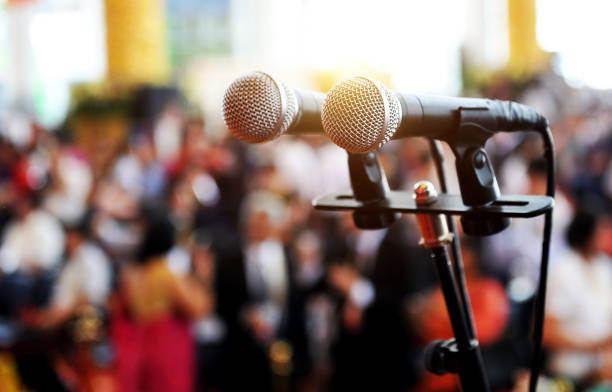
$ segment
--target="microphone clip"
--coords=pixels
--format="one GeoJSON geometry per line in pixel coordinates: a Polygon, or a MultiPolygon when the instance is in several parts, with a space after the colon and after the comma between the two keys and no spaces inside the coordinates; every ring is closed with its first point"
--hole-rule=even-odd
{"type": "MultiPolygon", "coordinates": [[[[460,109],[460,121],[456,135],[462,135],[456,138],[450,137],[446,139],[456,158],[455,164],[463,202],[466,206],[475,207],[481,207],[491,205],[500,199],[501,195],[492,164],[484,147],[485,142],[495,133],[483,125],[489,124],[493,130],[496,124],[496,120],[488,110],[468,110],[460,109]]],[[[472,214],[461,217],[461,223],[466,235],[485,236],[495,234],[502,231],[510,225],[510,219],[506,217],[493,217],[489,215],[472,214]]]]}
{"type": "Polygon", "coordinates": [[[381,211],[381,207],[385,207],[389,205],[389,198],[390,190],[385,173],[375,152],[371,152],[364,154],[358,154],[348,153],[348,161],[350,180],[354,195],[354,199],[362,203],[364,209],[353,211],[353,220],[356,226],[361,229],[372,230],[381,229],[387,227],[396,221],[401,217],[401,213],[390,211],[381,211]]]}
{"type": "MultiPolygon", "coordinates": [[[[354,222],[359,229],[380,229],[388,226],[397,220],[403,213],[460,215],[464,232],[468,235],[482,236],[491,235],[501,231],[507,227],[511,217],[520,218],[527,218],[543,214],[554,206],[554,200],[547,196],[521,195],[501,195],[489,157],[483,147],[487,138],[481,138],[481,145],[462,143],[446,140],[455,154],[458,177],[461,189],[461,195],[441,193],[434,203],[426,205],[417,205],[412,196],[402,191],[390,191],[385,174],[375,152],[363,154],[348,154],[349,171],[353,193],[337,192],[320,196],[313,200],[313,205],[316,209],[329,211],[352,210],[354,222]]],[[[471,122],[462,126],[479,126],[471,122]]]]}

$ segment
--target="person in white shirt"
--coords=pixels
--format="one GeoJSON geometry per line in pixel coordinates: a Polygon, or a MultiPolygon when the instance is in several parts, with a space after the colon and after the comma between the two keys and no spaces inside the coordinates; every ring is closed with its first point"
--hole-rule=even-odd
{"type": "Polygon", "coordinates": [[[31,325],[41,328],[52,328],[60,325],[75,315],[81,305],[92,305],[98,307],[105,306],[111,285],[112,269],[108,258],[102,249],[87,237],[88,232],[89,220],[85,218],[78,225],[67,227],[65,246],[67,258],[55,282],[49,307],[30,317],[31,325]]]}
{"type": "Polygon", "coordinates": [[[38,206],[38,195],[23,192],[16,195],[13,205],[16,218],[8,224],[0,243],[0,306],[6,314],[18,315],[24,307],[33,307],[40,306],[47,301],[52,285],[53,277],[60,263],[64,247],[64,231],[58,219],[38,206]]]}
{"type": "Polygon", "coordinates": [[[15,210],[18,218],[9,225],[4,235],[0,252],[0,268],[4,274],[18,272],[28,275],[32,275],[51,270],[60,263],[64,242],[64,232],[58,219],[42,209],[36,207],[35,196],[18,196],[15,201],[15,210]]]}
{"type": "Polygon", "coordinates": [[[244,202],[242,209],[242,219],[245,232],[244,266],[246,285],[249,295],[249,302],[244,311],[246,323],[251,328],[254,335],[259,342],[268,344],[275,338],[285,313],[288,300],[289,280],[288,261],[286,257],[282,235],[283,226],[286,221],[286,206],[282,200],[273,193],[262,191],[256,191],[248,195],[244,202]]]}
{"type": "Polygon", "coordinates": [[[69,257],[61,272],[55,287],[51,304],[66,308],[73,307],[81,301],[85,301],[90,304],[98,306],[104,306],[110,289],[111,277],[111,268],[110,263],[106,255],[98,245],[86,239],[82,233],[72,230],[67,233],[67,246],[69,257]]]}
{"type": "Polygon", "coordinates": [[[555,265],[550,271],[547,298],[544,343],[551,352],[549,366],[554,373],[568,377],[577,382],[583,382],[587,379],[610,378],[612,374],[612,260],[601,251],[608,240],[605,229],[606,219],[592,212],[578,211],[567,229],[567,239],[570,249],[555,265]]]}

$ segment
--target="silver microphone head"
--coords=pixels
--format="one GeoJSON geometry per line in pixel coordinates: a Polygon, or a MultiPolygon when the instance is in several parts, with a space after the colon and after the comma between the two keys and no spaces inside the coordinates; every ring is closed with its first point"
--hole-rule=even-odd
{"type": "Polygon", "coordinates": [[[226,125],[234,136],[248,143],[260,143],[272,140],[286,132],[297,116],[298,108],[297,98],[293,90],[287,87],[277,79],[265,73],[256,71],[244,75],[233,81],[225,92],[223,100],[223,114],[226,125]]]}
{"type": "Polygon", "coordinates": [[[337,83],[327,94],[322,110],[322,123],[324,131],[335,144],[352,153],[366,153],[379,148],[391,139],[400,124],[401,116],[401,105],[396,95],[380,83],[365,77],[354,77],[337,83]]]}

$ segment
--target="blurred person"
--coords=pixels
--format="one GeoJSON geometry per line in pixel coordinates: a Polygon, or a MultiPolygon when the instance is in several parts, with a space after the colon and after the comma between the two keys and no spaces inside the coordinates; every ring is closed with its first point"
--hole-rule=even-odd
{"type": "MultiPolygon", "coordinates": [[[[39,207],[40,193],[14,184],[11,185],[14,193],[13,206],[15,217],[9,224],[4,234],[0,254],[0,306],[4,316],[12,317],[13,322],[28,313],[27,309],[36,309],[46,305],[52,292],[53,283],[63,252],[65,234],[60,222],[53,216],[39,207]]],[[[9,343],[16,345],[15,356],[20,377],[26,387],[36,390],[42,388],[52,391],[63,391],[64,387],[52,367],[51,359],[46,351],[49,347],[50,342],[42,336],[43,343],[38,341],[38,336],[31,337],[29,331],[24,331],[22,323],[3,325],[13,332],[18,339],[9,343]],[[27,346],[27,350],[21,350],[19,346],[27,346]]]]}
{"type": "Polygon", "coordinates": [[[130,151],[117,159],[112,170],[112,179],[136,198],[142,198],[146,200],[157,200],[162,194],[166,181],[166,174],[163,166],[156,155],[155,147],[151,135],[144,132],[135,134],[131,138],[130,147],[130,151]]]}
{"type": "Polygon", "coordinates": [[[166,254],[174,244],[174,230],[169,220],[162,211],[152,211],[145,214],[145,231],[138,257],[134,263],[125,266],[121,272],[118,293],[113,304],[111,320],[112,336],[116,354],[117,383],[120,391],[190,391],[194,390],[195,374],[194,343],[189,322],[212,312],[213,302],[210,291],[191,276],[179,276],[172,272],[166,260],[166,254]]]}
{"type": "Polygon", "coordinates": [[[135,258],[142,235],[143,228],[139,221],[139,199],[115,182],[111,181],[102,181],[97,185],[92,198],[92,203],[95,211],[92,217],[92,234],[109,254],[113,262],[117,265],[135,258]]]}
{"type": "Polygon", "coordinates": [[[342,237],[343,254],[338,254],[337,257],[343,258],[364,275],[369,275],[375,267],[375,258],[381,244],[386,234],[387,229],[371,230],[363,230],[356,227],[353,218],[352,213],[347,212],[342,214],[340,218],[340,226],[338,235],[342,237]]]}
{"type": "MultiPolygon", "coordinates": [[[[187,170],[174,180],[170,185],[168,201],[169,210],[172,221],[179,234],[179,237],[188,233],[193,229],[196,217],[196,210],[198,206],[198,200],[194,191],[194,179],[197,175],[195,170],[187,170]]],[[[215,183],[210,192],[215,192],[210,199],[216,202],[218,198],[218,190],[215,183]]]]}
{"type": "MultiPolygon", "coordinates": [[[[604,195],[608,201],[612,206],[612,159],[610,159],[608,163],[608,167],[605,169],[602,180],[604,184],[602,184],[604,195]]],[[[612,137],[610,137],[608,141],[608,154],[612,154],[612,137]]]]}
{"type": "Polygon", "coordinates": [[[265,162],[262,164],[254,168],[248,180],[248,189],[252,191],[264,190],[280,195],[289,195],[293,192],[290,187],[279,173],[278,168],[272,163],[265,162]]]}
{"type": "Polygon", "coordinates": [[[238,163],[238,158],[232,148],[236,144],[236,139],[226,139],[218,141],[214,143],[208,139],[204,126],[204,119],[196,117],[189,120],[185,128],[185,133],[181,153],[181,159],[183,167],[188,166],[195,167],[208,172],[215,176],[224,174],[235,169],[238,163]]]}
{"type": "Polygon", "coordinates": [[[231,200],[227,198],[227,189],[219,187],[226,186],[223,182],[219,183],[211,174],[204,170],[196,168],[185,169],[181,176],[177,177],[171,185],[169,192],[169,202],[173,219],[179,230],[184,232],[196,227],[214,228],[220,230],[234,230],[233,226],[230,222],[234,220],[235,211],[229,211],[233,204],[231,200]]]}
{"type": "Polygon", "coordinates": [[[8,142],[18,150],[24,151],[32,147],[32,145],[35,141],[35,128],[33,123],[31,114],[26,112],[28,110],[13,110],[2,116],[2,125],[0,128],[0,133],[3,139],[8,142]]]}
{"type": "MultiPolygon", "coordinates": [[[[227,328],[221,317],[214,311],[195,321],[192,328],[197,345],[197,386],[199,391],[210,391],[219,390],[222,385],[223,368],[227,365],[227,351],[226,342],[227,328]]],[[[212,236],[204,230],[200,229],[192,233],[189,246],[193,276],[203,285],[216,293],[217,258],[212,236]]]]}
{"type": "MultiPolygon", "coordinates": [[[[355,228],[351,229],[365,238],[379,238],[377,242],[358,241],[351,246],[357,249],[373,249],[370,258],[351,257],[344,263],[328,268],[328,280],[341,296],[338,334],[332,345],[332,357],[334,366],[331,384],[333,390],[376,390],[382,387],[390,391],[402,391],[415,385],[420,375],[420,350],[416,332],[418,328],[406,322],[405,303],[423,291],[430,289],[435,282],[435,276],[427,252],[418,246],[419,233],[413,220],[405,218],[393,224],[385,231],[360,231],[355,228]]],[[[347,225],[351,216],[347,214],[347,225]]]]}
{"type": "Polygon", "coordinates": [[[294,260],[295,264],[295,269],[296,283],[302,287],[311,287],[319,282],[325,273],[321,246],[321,242],[317,234],[308,228],[305,228],[296,233],[293,245],[295,256],[294,260]]]}
{"type": "Polygon", "coordinates": [[[320,173],[319,166],[319,160],[313,147],[304,140],[296,138],[280,140],[272,148],[272,160],[281,179],[290,189],[296,193],[301,200],[309,201],[313,198],[318,195],[321,188],[321,175],[314,176],[310,174],[314,172],[320,173]]]}
{"type": "Polygon", "coordinates": [[[46,193],[43,203],[45,209],[57,217],[63,222],[70,224],[74,224],[79,222],[86,212],[88,200],[93,184],[93,175],[92,171],[84,157],[78,150],[69,146],[58,147],[52,154],[50,171],[52,180],[49,189],[46,193]]]}
{"type": "Polygon", "coordinates": [[[13,311],[17,311],[24,304],[39,306],[43,305],[49,296],[54,270],[60,263],[64,244],[64,231],[59,221],[52,215],[38,207],[39,195],[35,193],[31,194],[20,193],[14,200],[15,219],[8,226],[4,234],[2,244],[0,248],[0,267],[3,273],[0,293],[0,297],[13,311]]]}
{"type": "MultiPolygon", "coordinates": [[[[221,144],[212,145],[206,155],[206,163],[202,174],[208,177],[206,182],[200,180],[198,184],[211,184],[205,187],[197,186],[193,189],[217,189],[215,199],[207,198],[212,201],[207,202],[205,198],[199,197],[200,202],[196,222],[197,226],[206,225],[223,230],[238,231],[240,204],[246,193],[246,186],[248,173],[244,156],[240,155],[245,153],[235,144],[235,140],[226,140],[221,144]]],[[[198,195],[204,195],[204,192],[198,191],[198,195]]],[[[213,192],[207,192],[209,196],[213,192]]]]}
{"type": "MultiPolygon", "coordinates": [[[[502,335],[506,328],[510,312],[510,304],[503,286],[498,280],[485,276],[481,272],[482,260],[480,256],[480,246],[477,240],[468,237],[461,239],[461,253],[464,266],[467,288],[473,313],[477,337],[483,353],[486,372],[490,375],[495,372],[514,373],[509,367],[520,365],[512,362],[512,358],[508,355],[503,359],[489,357],[487,351],[502,335]]],[[[434,290],[417,297],[409,303],[409,310],[410,318],[418,328],[418,334],[422,343],[426,345],[435,340],[452,338],[454,336],[443,295],[440,287],[434,290]]],[[[456,375],[449,375],[441,377],[425,371],[417,391],[455,391],[458,387],[456,375]]],[[[490,378],[490,381],[498,381],[490,378]]]]}
{"type": "Polygon", "coordinates": [[[267,168],[267,186],[282,194],[292,194],[299,200],[306,203],[323,193],[347,189],[350,185],[346,151],[340,148],[322,137],[312,137],[285,139],[252,149],[252,159],[258,168],[267,168]],[[312,176],[313,171],[319,174],[316,176],[312,176]]]}
{"type": "Polygon", "coordinates": [[[228,354],[224,390],[269,390],[274,386],[284,385],[288,388],[297,386],[310,368],[304,318],[304,298],[295,281],[293,255],[285,242],[287,213],[285,204],[278,196],[266,191],[256,191],[247,195],[241,208],[242,248],[236,248],[235,243],[228,243],[220,254],[218,266],[218,310],[228,329],[228,354]]]}
{"type": "MultiPolygon", "coordinates": [[[[134,148],[132,151],[140,161],[141,169],[144,175],[144,183],[138,185],[144,185],[145,197],[150,198],[160,196],[157,192],[161,190],[157,188],[161,167],[171,165],[178,159],[184,134],[185,117],[183,97],[176,87],[169,86],[144,84],[136,88],[131,94],[130,111],[130,117],[132,132],[130,143],[134,148]]],[[[138,162],[128,162],[133,165],[138,162]]]]}
{"type": "Polygon", "coordinates": [[[590,210],[581,209],[577,211],[567,229],[566,236],[570,249],[550,271],[548,287],[544,336],[544,343],[550,352],[549,367],[555,374],[567,377],[580,384],[599,379],[612,380],[612,260],[601,251],[609,240],[609,232],[604,230],[604,226],[609,223],[609,218],[590,210]]]}
{"type": "Polygon", "coordinates": [[[178,182],[182,181],[189,176],[194,180],[191,187],[198,202],[191,220],[195,226],[215,227],[220,230],[237,230],[239,207],[247,186],[246,175],[246,159],[244,150],[245,146],[238,144],[235,139],[227,139],[213,144],[206,135],[204,120],[200,117],[193,117],[188,119],[184,128],[181,148],[175,159],[169,162],[165,162],[165,166],[172,179],[172,187],[176,187],[178,182]]]}
{"type": "MultiPolygon", "coordinates": [[[[503,134],[515,143],[511,151],[500,151],[500,159],[496,161],[498,168],[498,179],[502,193],[511,194],[526,194],[529,192],[530,184],[528,176],[531,162],[541,159],[542,152],[542,144],[537,135],[531,134],[517,136],[513,134],[509,137],[503,134]]],[[[498,141],[498,136],[492,140],[498,141]]]]}
{"type": "Polygon", "coordinates": [[[608,142],[603,141],[595,144],[590,148],[585,157],[585,164],[573,179],[570,184],[572,192],[577,199],[581,199],[585,196],[594,195],[604,200],[608,197],[606,187],[606,181],[607,171],[612,163],[611,153],[612,147],[612,136],[610,136],[608,142]]]}
{"type": "Polygon", "coordinates": [[[532,107],[544,116],[552,123],[559,117],[559,110],[561,105],[559,97],[567,93],[568,88],[561,76],[554,72],[548,72],[541,72],[533,77],[527,84],[521,94],[520,101],[528,106],[532,107]]]}
{"type": "Polygon", "coordinates": [[[314,212],[311,203],[307,203],[301,200],[296,195],[292,195],[287,199],[288,215],[287,228],[288,226],[287,234],[294,237],[296,241],[298,240],[297,236],[304,231],[315,230],[315,224],[313,216],[317,212],[314,212]]]}
{"type": "Polygon", "coordinates": [[[335,332],[334,317],[334,302],[325,283],[325,270],[323,250],[320,236],[312,229],[302,226],[301,230],[295,234],[295,238],[292,245],[294,256],[293,258],[296,284],[305,295],[305,322],[309,351],[312,361],[312,371],[307,378],[304,386],[305,390],[321,390],[327,385],[331,369],[331,359],[329,353],[331,342],[335,332]]]}
{"type": "Polygon", "coordinates": [[[112,271],[109,259],[99,246],[89,239],[89,229],[90,221],[88,215],[75,224],[66,226],[65,245],[66,260],[60,271],[59,275],[55,281],[49,307],[31,316],[30,320],[34,326],[41,328],[51,328],[59,326],[75,315],[79,307],[86,305],[91,305],[102,308],[106,305],[106,300],[111,288],[111,279],[112,271]]]}
{"type": "MultiPolygon", "coordinates": [[[[566,250],[564,242],[564,235],[573,213],[573,207],[562,189],[557,189],[555,193],[553,216],[554,226],[551,241],[552,258],[556,258],[560,253],[566,250]]],[[[527,194],[532,195],[546,195],[547,171],[547,162],[542,158],[531,159],[528,165],[527,172],[528,185],[527,194]]],[[[538,234],[543,232],[543,219],[539,218],[535,221],[537,225],[532,233],[533,236],[538,236],[538,234]]],[[[525,223],[528,220],[518,220],[525,223]]]]}
{"type": "Polygon", "coordinates": [[[206,136],[204,119],[200,117],[196,117],[187,119],[182,134],[182,143],[174,161],[167,162],[166,164],[171,175],[176,175],[189,166],[194,166],[202,168],[206,166],[206,159],[207,153],[210,147],[210,142],[206,136]]]}
{"type": "Polygon", "coordinates": [[[315,196],[331,192],[335,192],[350,188],[350,182],[346,151],[332,143],[326,142],[321,143],[316,149],[316,153],[319,161],[319,170],[318,172],[321,177],[321,186],[315,196]]]}
{"type": "Polygon", "coordinates": [[[160,161],[164,162],[172,160],[179,154],[181,146],[184,119],[183,112],[176,98],[168,102],[155,120],[152,132],[153,141],[156,156],[160,161]]]}
{"type": "Polygon", "coordinates": [[[430,180],[439,188],[435,171],[435,166],[429,151],[429,146],[424,138],[410,138],[398,144],[397,158],[397,165],[396,178],[390,178],[391,182],[401,189],[411,189],[413,184],[417,181],[422,180],[430,180]]]}
{"type": "Polygon", "coordinates": [[[15,168],[16,162],[18,162],[18,155],[17,151],[8,141],[3,138],[0,138],[0,205],[4,208],[0,208],[0,236],[2,236],[8,224],[13,219],[13,210],[12,206],[15,195],[15,188],[12,184],[12,178],[15,168]]]}
{"type": "MultiPolygon", "coordinates": [[[[489,237],[486,241],[484,250],[487,260],[486,270],[500,278],[502,282],[511,284],[517,279],[521,279],[529,285],[530,297],[535,291],[539,277],[544,223],[544,215],[527,219],[514,219],[510,227],[502,232],[489,237]]],[[[551,236],[550,257],[551,266],[555,265],[556,261],[565,251],[567,247],[564,238],[565,229],[569,223],[573,208],[562,189],[557,189],[555,195],[555,204],[553,212],[553,227],[551,236]]],[[[526,190],[520,192],[530,195],[546,195],[547,162],[540,157],[527,162],[526,190]]]]}
{"type": "Polygon", "coordinates": [[[107,348],[103,338],[106,300],[110,291],[112,269],[106,254],[89,237],[89,220],[87,215],[78,222],[66,226],[66,260],[54,284],[50,304],[42,310],[31,309],[22,313],[21,320],[29,327],[38,330],[56,340],[52,345],[52,349],[58,354],[54,359],[55,368],[60,374],[63,381],[74,389],[83,391],[96,390],[95,385],[110,384],[112,380],[109,363],[98,354],[107,348]]]}

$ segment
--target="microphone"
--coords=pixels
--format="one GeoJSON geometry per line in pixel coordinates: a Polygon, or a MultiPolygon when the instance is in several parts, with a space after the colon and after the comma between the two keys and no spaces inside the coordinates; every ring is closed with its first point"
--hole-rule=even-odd
{"type": "Polygon", "coordinates": [[[485,141],[497,131],[512,131],[536,129],[547,124],[545,118],[531,108],[514,102],[485,99],[418,95],[393,92],[377,81],[363,77],[354,77],[337,83],[327,94],[322,110],[322,125],[325,132],[334,143],[352,153],[366,153],[381,147],[390,140],[413,136],[422,136],[444,140],[455,146],[462,145],[484,145],[485,141]]]}
{"type": "Polygon", "coordinates": [[[233,81],[225,92],[223,100],[223,114],[226,125],[232,134],[239,139],[249,143],[262,143],[270,141],[285,133],[290,134],[323,133],[321,122],[321,110],[325,95],[322,93],[290,88],[280,81],[267,73],[256,71],[244,75],[233,81]]]}

